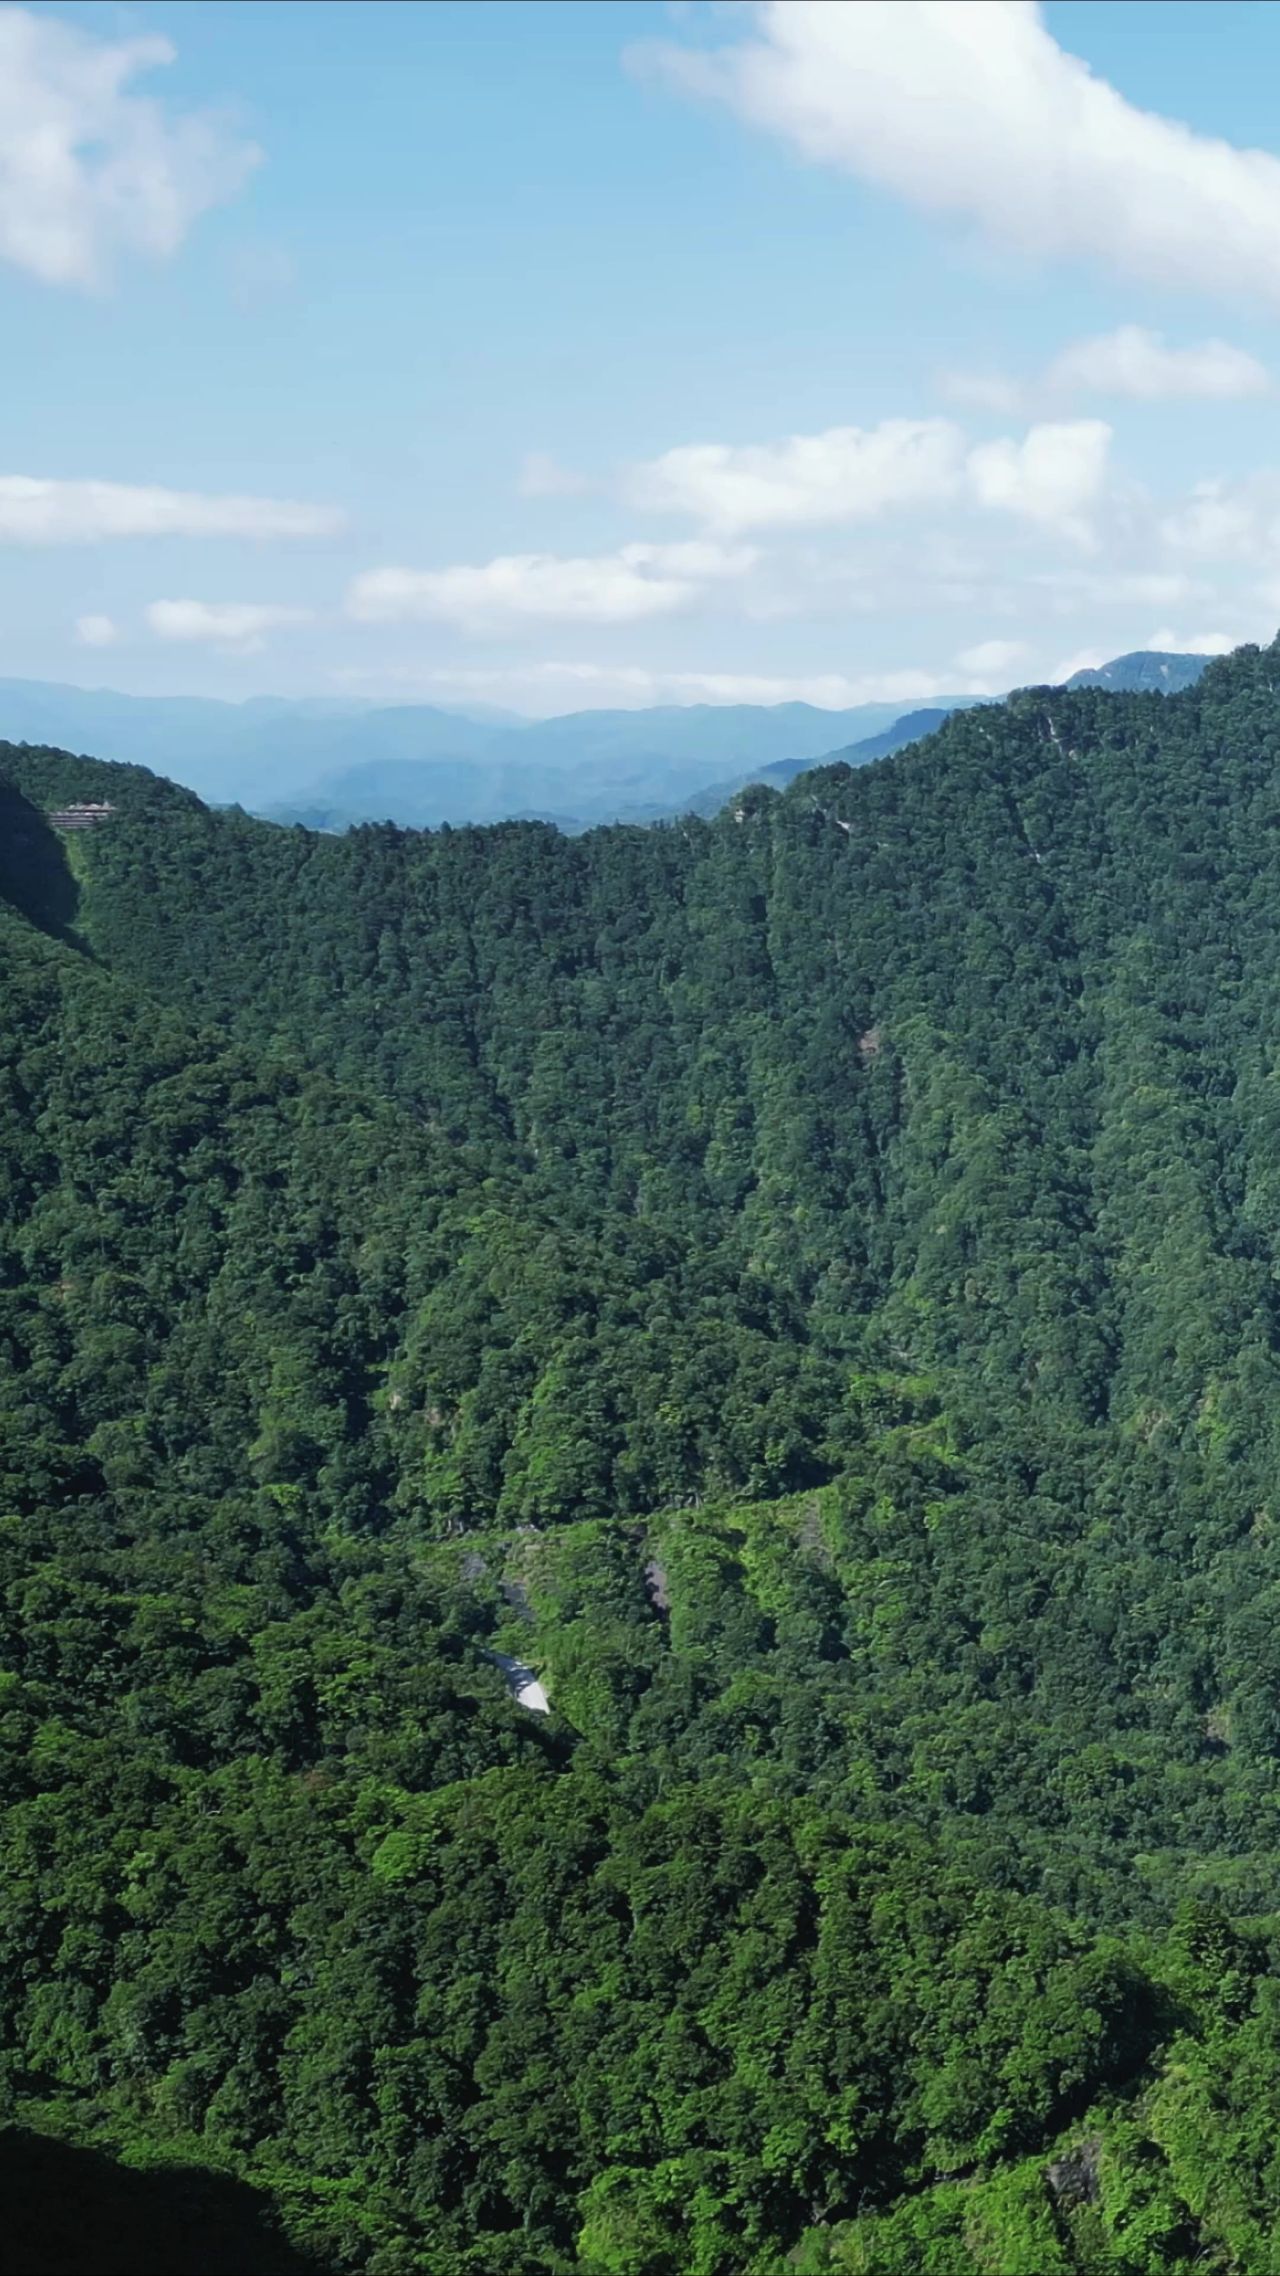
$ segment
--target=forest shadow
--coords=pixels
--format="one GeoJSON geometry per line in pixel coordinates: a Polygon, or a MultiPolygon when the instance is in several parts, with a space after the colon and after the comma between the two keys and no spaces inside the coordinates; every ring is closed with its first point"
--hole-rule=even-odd
{"type": "Polygon", "coordinates": [[[63,940],[70,940],[78,903],[78,888],[61,841],[42,811],[13,786],[0,780],[0,896],[43,931],[63,940]]]}
{"type": "Polygon", "coordinates": [[[173,2166],[140,2170],[122,2165],[98,2150],[72,2145],[26,2129],[0,2129],[0,2253],[7,2276],[324,2276],[319,2264],[294,2250],[276,2227],[270,2200],[244,2183],[205,2169],[173,2166]]]}

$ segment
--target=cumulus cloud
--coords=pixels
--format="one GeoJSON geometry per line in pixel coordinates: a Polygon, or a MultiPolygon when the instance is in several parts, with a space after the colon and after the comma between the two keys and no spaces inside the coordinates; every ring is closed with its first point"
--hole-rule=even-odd
{"type": "Polygon", "coordinates": [[[1007,682],[1006,676],[1028,652],[1026,644],[1020,641],[993,638],[960,652],[956,659],[957,666],[969,678],[985,681],[992,680],[1007,682]]]}
{"type": "Polygon", "coordinates": [[[1056,663],[1047,674],[1046,685],[1061,685],[1082,670],[1096,670],[1111,659],[1112,652],[1100,647],[1089,647],[1074,652],[1056,663]]]}
{"type": "Polygon", "coordinates": [[[762,445],[703,444],[679,447],[632,469],[625,484],[632,501],[655,510],[687,514],[724,535],[753,530],[823,526],[873,519],[897,508],[932,506],[957,499],[1060,528],[1079,538],[1104,486],[1111,429],[1100,421],[1079,421],[1032,426],[1021,439],[1005,438],[966,451],[962,431],[949,420],[894,420],[872,429],[839,428],[762,445]]]}
{"type": "Polygon", "coordinates": [[[104,648],[115,644],[120,638],[120,628],[109,615],[98,613],[88,613],[76,618],[75,637],[79,644],[95,648],[104,648]]]}
{"type": "Polygon", "coordinates": [[[940,391],[952,402],[991,412],[1008,413],[1039,398],[1090,393],[1140,400],[1236,400],[1267,395],[1273,386],[1269,372],[1254,356],[1217,338],[1184,347],[1169,347],[1161,334],[1136,325],[1124,325],[1113,332],[1068,344],[1037,377],[1025,382],[996,372],[946,371],[939,376],[940,391]]]}
{"type": "Polygon", "coordinates": [[[857,6],[831,6],[828,0],[764,0],[747,11],[747,33],[710,53],[666,44],[642,52],[671,84],[720,101],[815,161],[838,167],[925,210],[960,217],[1008,248],[1036,258],[1093,258],[1123,273],[1167,285],[1280,303],[1280,161],[1265,152],[1235,147],[1132,104],[1052,38],[1036,0],[860,0],[857,6]]]}
{"type": "Polygon", "coordinates": [[[60,480],[0,475],[0,543],[35,545],[90,543],[107,539],[159,537],[302,538],[326,535],[342,527],[342,516],[329,508],[297,502],[250,496],[200,494],[92,480],[60,480]]]}
{"type": "Polygon", "coordinates": [[[277,604],[212,603],[191,599],[161,600],[150,603],[144,613],[149,628],[158,638],[172,642],[202,643],[246,654],[260,652],[270,631],[311,621],[310,610],[277,604]]]}
{"type": "Polygon", "coordinates": [[[1159,519],[1158,535],[1169,554],[1196,562],[1232,563],[1272,571],[1280,570],[1280,474],[1262,468],[1233,482],[1205,481],[1196,485],[1185,499],[1159,519]]]}
{"type": "Polygon", "coordinates": [[[1172,551],[1204,559],[1240,559],[1257,553],[1269,526],[1273,528],[1277,501],[1266,502],[1249,483],[1233,485],[1209,481],[1196,485],[1187,501],[1164,517],[1160,525],[1160,537],[1172,551]]]}
{"type": "Polygon", "coordinates": [[[536,451],[527,454],[522,462],[517,486],[521,496],[532,498],[563,497],[583,494],[590,486],[585,476],[563,465],[548,453],[536,451]]]}
{"type": "Polygon", "coordinates": [[[121,254],[163,259],[175,253],[198,216],[236,194],[261,158],[256,148],[211,114],[169,115],[155,99],[132,92],[129,84],[141,74],[173,61],[176,52],[165,37],[104,38],[50,15],[0,6],[0,255],[48,283],[92,288],[106,282],[121,254]]]}
{"type": "Polygon", "coordinates": [[[363,622],[443,621],[480,631],[523,620],[623,623],[665,614],[690,604],[708,581],[745,575],[757,557],[751,548],[693,541],[670,545],[635,543],[606,556],[564,557],[549,554],[502,556],[480,566],[460,565],[425,571],[390,566],[363,573],[348,588],[347,614],[363,622]]]}
{"type": "Polygon", "coordinates": [[[1143,400],[1193,399],[1230,400],[1268,394],[1272,382],[1264,366],[1250,354],[1218,339],[1182,348],[1169,348],[1159,334],[1131,324],[1110,333],[1080,341],[1065,348],[1048,368],[1044,384],[1058,391],[1103,393],[1143,400]]]}
{"type": "Polygon", "coordinates": [[[978,446],[969,453],[966,471],[971,492],[978,504],[1057,529],[1079,541],[1089,538],[1089,514],[1098,503],[1104,487],[1112,430],[1100,420],[1034,425],[1020,442],[1007,437],[978,446]]]}
{"type": "Polygon", "coordinates": [[[623,550],[626,558],[651,565],[663,571],[702,580],[733,579],[743,576],[758,562],[759,555],[756,549],[742,544],[728,545],[709,540],[695,540],[665,544],[635,544],[623,550]]]}
{"type": "Polygon", "coordinates": [[[1165,624],[1152,632],[1142,644],[1145,648],[1158,652],[1190,654],[1211,657],[1225,655],[1242,644],[1248,636],[1243,633],[1229,634],[1218,632],[1192,634],[1180,633],[1165,624]]]}
{"type": "Polygon", "coordinates": [[[832,524],[874,517],[895,506],[934,503],[957,488],[963,452],[961,432],[949,421],[890,419],[873,429],[842,427],[811,435],[794,435],[776,443],[735,447],[714,443],[680,446],[632,469],[626,487],[634,503],[654,510],[685,513],[723,531],[832,524]]]}

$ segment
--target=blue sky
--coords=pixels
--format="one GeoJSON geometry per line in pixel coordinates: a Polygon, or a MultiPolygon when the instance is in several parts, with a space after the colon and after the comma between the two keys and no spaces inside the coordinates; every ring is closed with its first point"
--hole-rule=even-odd
{"type": "Polygon", "coordinates": [[[898,698],[1008,685],[1151,641],[1206,647],[1271,636],[1280,620],[1280,133],[1274,117],[1280,11],[1246,4],[1031,5],[1029,0],[701,9],[647,4],[185,2],[180,6],[0,8],[0,317],[5,345],[5,448],[0,464],[0,673],[151,691],[482,701],[540,713],[617,702],[898,698]]]}

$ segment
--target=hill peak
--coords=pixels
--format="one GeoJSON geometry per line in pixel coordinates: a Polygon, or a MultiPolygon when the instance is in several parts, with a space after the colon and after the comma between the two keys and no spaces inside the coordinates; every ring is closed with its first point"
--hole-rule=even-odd
{"type": "Polygon", "coordinates": [[[1064,683],[1069,688],[1097,686],[1120,692],[1152,692],[1173,693],[1196,683],[1212,658],[1200,654],[1152,650],[1139,650],[1124,654],[1100,666],[1082,669],[1072,674],[1064,683]]]}

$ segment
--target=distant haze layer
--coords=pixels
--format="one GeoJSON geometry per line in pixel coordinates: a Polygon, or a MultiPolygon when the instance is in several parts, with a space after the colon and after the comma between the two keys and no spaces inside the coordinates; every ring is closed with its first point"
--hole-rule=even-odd
{"type": "MultiPolygon", "coordinates": [[[[259,698],[236,704],[201,698],[145,697],[36,681],[0,680],[0,734],[13,741],[50,745],[153,768],[215,804],[240,804],[267,818],[333,830],[371,819],[420,828],[539,817],[573,830],[612,820],[647,822],[684,811],[713,812],[748,780],[782,784],[829,756],[863,764],[933,730],[949,712],[982,700],[969,694],[938,698],[924,711],[884,702],[831,711],[800,702],[771,706],[672,706],[643,710],[583,711],[539,722],[475,716],[422,705],[383,707],[352,702],[259,698]]],[[[1170,692],[1198,677],[1204,657],[1141,653],[1075,676],[1078,683],[1170,692]]]]}

